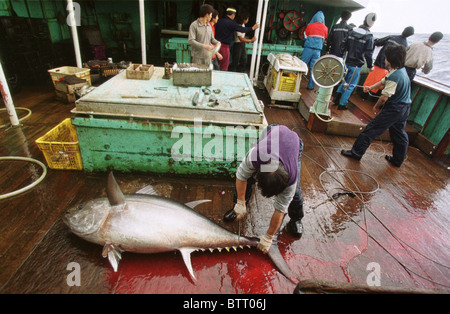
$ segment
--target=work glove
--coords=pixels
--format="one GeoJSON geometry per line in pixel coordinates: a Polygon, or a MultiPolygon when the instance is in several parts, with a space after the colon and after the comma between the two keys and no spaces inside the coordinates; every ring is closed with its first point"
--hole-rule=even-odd
{"type": "Polygon", "coordinates": [[[241,200],[237,200],[237,202],[234,207],[234,209],[233,209],[236,215],[236,220],[239,220],[243,218],[246,213],[246,202],[241,200]]]}
{"type": "Polygon", "coordinates": [[[257,248],[263,252],[264,254],[268,252],[272,244],[272,243],[274,236],[267,233],[260,239],[260,240],[257,246],[257,248]]]}

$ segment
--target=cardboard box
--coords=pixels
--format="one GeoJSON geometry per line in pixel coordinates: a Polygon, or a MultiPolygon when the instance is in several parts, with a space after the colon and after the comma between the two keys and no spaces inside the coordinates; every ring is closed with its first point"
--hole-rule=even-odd
{"type": "Polygon", "coordinates": [[[212,72],[213,68],[212,64],[209,66],[200,64],[190,63],[183,63],[179,64],[175,64],[173,67],[173,86],[212,86],[212,72]]]}
{"type": "Polygon", "coordinates": [[[126,75],[127,79],[128,79],[149,80],[152,76],[154,71],[154,66],[152,65],[135,64],[131,64],[127,69],[126,71],[126,75]]]}

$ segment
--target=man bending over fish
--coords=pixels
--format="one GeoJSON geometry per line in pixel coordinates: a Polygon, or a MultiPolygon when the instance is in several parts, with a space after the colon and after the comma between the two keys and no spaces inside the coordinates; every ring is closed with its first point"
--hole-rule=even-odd
{"type": "Polygon", "coordinates": [[[276,234],[277,234],[286,213],[290,216],[290,220],[286,226],[286,230],[297,239],[301,237],[303,229],[301,221],[304,215],[303,210],[303,199],[300,184],[301,156],[303,149],[303,143],[297,134],[285,126],[281,125],[271,125],[262,132],[257,145],[250,150],[239,166],[236,175],[236,187],[234,197],[234,207],[224,215],[224,220],[228,222],[242,219],[247,211],[247,205],[252,193],[253,184],[257,182],[263,196],[268,197],[275,196],[273,205],[274,209],[267,232],[261,238],[257,247],[264,253],[268,251],[276,234]]]}

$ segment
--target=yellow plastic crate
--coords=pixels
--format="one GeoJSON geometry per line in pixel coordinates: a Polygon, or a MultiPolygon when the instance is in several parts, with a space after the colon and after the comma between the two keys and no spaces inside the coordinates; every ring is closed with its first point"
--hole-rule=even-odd
{"type": "Polygon", "coordinates": [[[56,83],[55,82],[65,76],[70,75],[74,75],[78,77],[79,78],[87,80],[89,85],[91,85],[90,70],[90,69],[74,67],[70,66],[65,66],[57,68],[56,68],[49,70],[48,71],[51,77],[52,81],[55,87],[56,83]]]}
{"type": "MultiPolygon", "coordinates": [[[[288,92],[295,92],[295,88],[297,80],[297,74],[293,73],[289,73],[281,72],[282,78],[281,76],[280,83],[278,89],[279,91],[288,92]]],[[[275,86],[277,80],[278,72],[273,69],[272,67],[272,85],[274,89],[278,88],[275,86]]]]}
{"type": "Polygon", "coordinates": [[[73,126],[70,118],[68,118],[52,129],[43,136],[36,140],[36,143],[38,147],[43,153],[48,165],[52,169],[77,170],[83,169],[82,162],[76,130],[75,126],[73,126]]]}

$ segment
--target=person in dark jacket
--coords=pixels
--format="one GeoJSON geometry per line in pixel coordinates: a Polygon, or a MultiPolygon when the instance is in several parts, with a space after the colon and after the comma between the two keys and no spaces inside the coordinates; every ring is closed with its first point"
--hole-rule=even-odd
{"type": "Polygon", "coordinates": [[[414,35],[414,28],[411,26],[407,26],[403,31],[401,35],[390,35],[382,38],[374,39],[374,46],[382,46],[382,47],[377,56],[375,60],[374,65],[388,70],[388,68],[385,64],[385,50],[388,45],[403,45],[406,49],[408,46],[407,38],[414,35]]]}
{"type": "Polygon", "coordinates": [[[227,8],[225,17],[220,19],[219,20],[216,26],[215,33],[215,39],[222,43],[219,52],[223,57],[222,60],[219,60],[220,70],[227,71],[229,66],[230,54],[230,45],[234,40],[234,32],[247,33],[251,31],[259,28],[259,24],[254,24],[253,27],[244,27],[240,25],[234,20],[236,16],[236,9],[232,8],[227,8]]]}
{"type": "Polygon", "coordinates": [[[334,100],[334,104],[338,104],[338,110],[347,110],[347,102],[359,80],[361,69],[365,62],[366,61],[368,69],[372,69],[373,65],[373,61],[372,59],[374,43],[373,35],[369,30],[373,25],[376,19],[376,13],[369,13],[365,18],[363,24],[357,28],[352,30],[343,44],[344,49],[347,53],[346,62],[346,66],[348,70],[345,80],[346,84],[342,83],[338,88],[334,100]]]}
{"type": "MultiPolygon", "coordinates": [[[[382,47],[377,56],[374,63],[374,70],[370,72],[363,86],[370,86],[378,82],[388,74],[389,70],[385,64],[385,50],[387,46],[392,45],[401,45],[406,48],[408,45],[407,38],[414,34],[414,28],[411,26],[407,26],[403,31],[401,35],[391,35],[380,38],[374,40],[374,45],[377,46],[382,46],[382,47]]],[[[377,93],[379,90],[373,90],[372,93],[377,93]]]]}
{"type": "Polygon", "coordinates": [[[406,55],[406,48],[402,45],[389,45],[385,51],[386,66],[391,70],[388,75],[379,82],[371,86],[364,87],[364,92],[384,86],[381,96],[373,108],[377,115],[366,127],[355,141],[351,150],[342,150],[340,154],[354,159],[360,160],[373,140],[378,137],[388,129],[393,145],[393,155],[386,155],[385,159],[393,165],[397,167],[401,166],[406,157],[409,142],[405,128],[410,109],[411,100],[410,96],[411,92],[411,87],[408,75],[404,67],[406,55]],[[381,112],[376,112],[379,108],[383,108],[381,112]]]}
{"type": "Polygon", "coordinates": [[[347,22],[351,17],[351,12],[347,10],[344,10],[341,15],[341,21],[333,26],[328,37],[327,42],[327,52],[331,54],[339,57],[343,57],[344,53],[343,48],[341,44],[345,41],[348,36],[349,32],[353,29],[347,22]]]}
{"type": "Polygon", "coordinates": [[[307,64],[310,69],[309,74],[309,81],[307,87],[310,90],[314,88],[314,82],[311,76],[311,71],[315,63],[320,56],[323,46],[324,42],[327,37],[328,33],[328,29],[325,23],[325,17],[322,11],[318,11],[312,18],[305,30],[305,36],[304,49],[301,56],[301,60],[307,64]]]}

